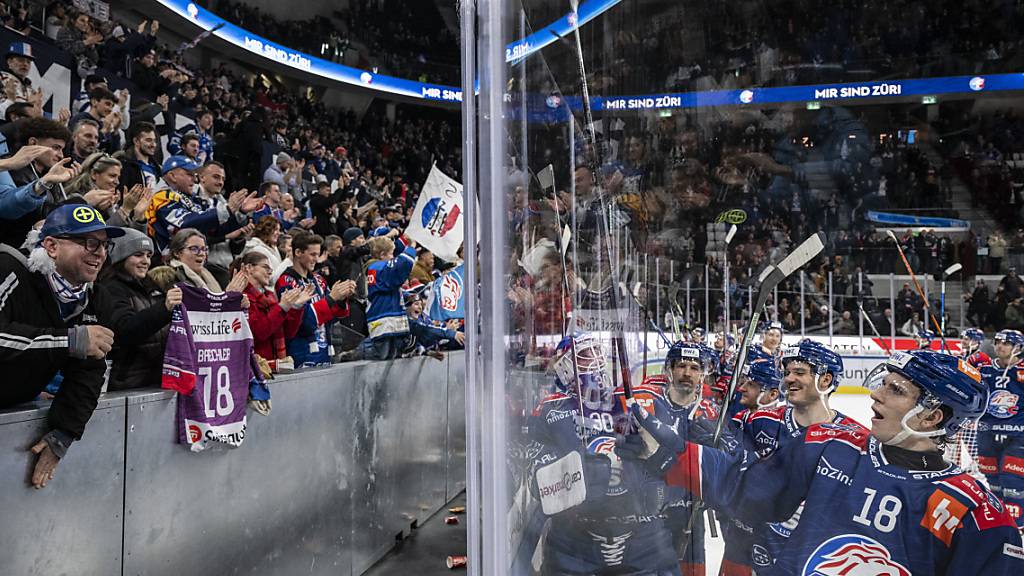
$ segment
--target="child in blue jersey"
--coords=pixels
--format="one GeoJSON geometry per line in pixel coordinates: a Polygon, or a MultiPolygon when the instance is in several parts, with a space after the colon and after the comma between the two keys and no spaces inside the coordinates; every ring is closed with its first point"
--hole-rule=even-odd
{"type": "MultiPolygon", "coordinates": [[[[1024,573],[1024,551],[1021,536],[1002,502],[982,484],[943,458],[942,445],[965,421],[982,416],[988,395],[978,370],[954,356],[917,349],[909,353],[897,352],[870,374],[864,383],[872,392],[872,428],[869,435],[850,425],[827,422],[808,426],[795,441],[786,442],[764,459],[748,449],[729,453],[687,442],[688,429],[674,430],[662,423],[667,416],[634,404],[630,411],[662,447],[672,447],[677,455],[665,477],[669,484],[698,486],[711,506],[747,523],[780,521],[789,517],[804,503],[804,513],[775,562],[756,571],[762,575],[884,574],[906,576],[977,574],[1009,576],[1024,573]]],[[[650,457],[665,457],[661,450],[650,457]]]]}
{"type": "Polygon", "coordinates": [[[286,318],[284,328],[288,355],[292,357],[297,368],[329,364],[332,353],[328,336],[328,324],[335,319],[347,317],[349,312],[347,300],[355,293],[355,282],[351,280],[336,282],[328,291],[326,282],[322,276],[314,272],[323,242],[322,238],[314,234],[303,232],[295,235],[292,241],[292,266],[286,269],[278,279],[275,286],[276,293],[279,298],[287,291],[297,288],[313,287],[313,297],[306,303],[302,316],[286,318]]]}
{"type": "Polygon", "coordinates": [[[364,359],[369,360],[387,360],[399,357],[407,347],[411,328],[402,300],[402,286],[408,279],[416,259],[416,243],[399,238],[397,230],[390,230],[376,236],[368,241],[371,259],[366,271],[368,305],[366,310],[367,324],[369,336],[355,349],[341,354],[339,360],[344,361],[364,359]]]}

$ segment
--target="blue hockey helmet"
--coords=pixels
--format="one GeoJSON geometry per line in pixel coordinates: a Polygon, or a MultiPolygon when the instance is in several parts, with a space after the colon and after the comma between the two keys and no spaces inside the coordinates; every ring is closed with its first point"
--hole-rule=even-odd
{"type": "Polygon", "coordinates": [[[833,391],[837,388],[842,377],[844,368],[841,356],[826,346],[810,339],[804,339],[795,346],[788,347],[783,351],[781,364],[785,367],[789,362],[796,361],[807,363],[818,377],[827,373],[833,375],[829,391],[833,391]]]}
{"type": "Polygon", "coordinates": [[[874,391],[883,386],[885,375],[895,373],[909,380],[921,389],[916,408],[905,415],[902,422],[903,430],[887,443],[898,444],[910,436],[952,436],[966,421],[979,418],[984,414],[988,403],[988,389],[982,382],[979,370],[963,360],[947,354],[928,350],[916,350],[908,352],[894,352],[889,359],[874,369],[864,381],[864,386],[874,391]],[[907,423],[912,416],[926,409],[936,409],[942,406],[948,407],[950,414],[943,424],[943,428],[932,432],[922,432],[909,429],[907,423]]]}
{"type": "Polygon", "coordinates": [[[763,357],[754,358],[751,356],[744,370],[745,377],[760,386],[763,392],[773,389],[778,389],[781,393],[782,381],[782,374],[775,362],[771,357],[767,357],[763,355],[763,357]]]}
{"type": "Polygon", "coordinates": [[[968,328],[964,330],[962,336],[962,340],[964,340],[980,344],[984,342],[985,338],[985,335],[983,331],[977,328],[968,328]]]}
{"type": "Polygon", "coordinates": [[[564,337],[557,346],[555,352],[555,359],[552,365],[558,388],[564,391],[576,391],[576,384],[578,380],[591,379],[604,379],[606,363],[603,348],[598,340],[591,334],[580,332],[576,332],[564,337]]]}
{"type": "Polygon", "coordinates": [[[718,358],[716,353],[708,347],[702,344],[692,342],[680,341],[676,341],[669,349],[665,361],[664,370],[667,374],[680,361],[690,361],[699,364],[705,374],[710,374],[717,368],[718,358]]]}
{"type": "Polygon", "coordinates": [[[921,340],[926,340],[930,341],[935,338],[935,334],[931,330],[925,329],[920,329],[917,334],[917,338],[921,340]]]}
{"type": "Polygon", "coordinates": [[[706,332],[703,328],[697,327],[690,331],[690,341],[700,343],[705,343],[706,332]]]}
{"type": "Polygon", "coordinates": [[[763,324],[762,332],[766,333],[773,330],[777,330],[779,332],[780,336],[785,334],[785,332],[782,323],[777,321],[773,321],[771,322],[767,322],[763,324]]]}
{"type": "Polygon", "coordinates": [[[1019,330],[1009,329],[1005,329],[1000,331],[995,335],[994,340],[995,342],[1004,341],[1015,346],[1020,346],[1024,347],[1024,335],[1019,330]]]}

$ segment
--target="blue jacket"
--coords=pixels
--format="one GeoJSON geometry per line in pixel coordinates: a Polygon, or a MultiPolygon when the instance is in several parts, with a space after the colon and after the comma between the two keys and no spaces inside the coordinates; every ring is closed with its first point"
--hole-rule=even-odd
{"type": "Polygon", "coordinates": [[[396,240],[396,248],[400,249],[399,255],[388,261],[374,261],[368,266],[367,275],[368,306],[366,312],[370,338],[400,335],[409,333],[409,321],[402,303],[401,287],[409,277],[416,259],[415,249],[406,246],[400,240],[396,240]]]}

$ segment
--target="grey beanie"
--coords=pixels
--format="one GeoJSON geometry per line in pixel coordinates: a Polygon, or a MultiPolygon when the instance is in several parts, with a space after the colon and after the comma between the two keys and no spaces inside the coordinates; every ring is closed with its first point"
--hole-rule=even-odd
{"type": "Polygon", "coordinates": [[[135,253],[147,251],[152,252],[154,251],[152,240],[145,234],[135,229],[124,227],[125,235],[113,241],[114,245],[109,255],[111,264],[115,264],[124,260],[135,253]]]}
{"type": "Polygon", "coordinates": [[[288,162],[292,161],[291,156],[284,152],[280,152],[277,156],[275,162],[277,166],[282,166],[288,162]]]}

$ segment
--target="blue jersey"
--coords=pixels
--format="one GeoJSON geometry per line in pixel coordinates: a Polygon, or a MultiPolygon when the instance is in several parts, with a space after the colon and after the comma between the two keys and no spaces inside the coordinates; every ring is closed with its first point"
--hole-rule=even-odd
{"type": "MultiPolygon", "coordinates": [[[[590,411],[587,406],[594,398],[583,401],[577,394],[556,393],[545,398],[533,412],[528,429],[537,453],[533,459],[534,477],[531,481],[534,492],[543,494],[548,487],[538,485],[539,469],[552,464],[574,452],[582,453],[584,459],[611,460],[610,480],[597,491],[588,483],[585,501],[552,515],[543,550],[544,574],[629,574],[657,570],[670,570],[678,566],[671,535],[657,501],[665,486],[661,479],[650,477],[639,461],[619,459],[615,454],[614,424],[602,422],[601,414],[611,414],[622,396],[620,391],[614,395],[606,389],[602,402],[607,410],[590,411]],[[650,500],[650,507],[639,504],[650,500]]],[[[659,389],[636,386],[633,394],[660,395],[659,389]]]]}
{"type": "Polygon", "coordinates": [[[182,137],[190,133],[196,135],[198,139],[199,150],[196,162],[201,165],[214,159],[214,141],[211,135],[207,132],[202,131],[196,124],[188,124],[171,134],[167,146],[168,152],[172,155],[178,155],[183,154],[181,143],[182,137]]]}
{"type": "MultiPolygon", "coordinates": [[[[784,405],[775,408],[759,410],[750,415],[749,425],[744,428],[744,446],[754,451],[760,459],[769,457],[772,453],[791,442],[799,442],[806,428],[798,425],[792,406],[784,405]]],[[[774,562],[776,558],[782,554],[793,531],[797,526],[803,512],[802,503],[791,517],[782,522],[775,522],[753,528],[752,557],[760,569],[774,562]]],[[[869,434],[868,430],[858,423],[835,410],[831,424],[846,426],[863,434],[869,434]]]]}
{"type": "Polygon", "coordinates": [[[287,315],[284,327],[288,355],[292,357],[296,367],[307,367],[330,364],[331,359],[331,348],[326,325],[335,319],[347,317],[349,313],[348,302],[334,302],[329,296],[329,290],[323,277],[315,273],[311,273],[304,277],[298,274],[293,267],[288,267],[278,279],[274,290],[279,300],[283,293],[291,289],[312,286],[314,290],[312,298],[304,305],[302,316],[287,315]]]}
{"type": "Polygon", "coordinates": [[[402,249],[398,256],[387,261],[379,260],[370,263],[367,269],[367,290],[368,306],[366,310],[369,338],[403,335],[409,333],[409,322],[402,303],[401,288],[409,277],[416,259],[415,249],[406,246],[399,241],[395,242],[402,249]]]}
{"type": "Polygon", "coordinates": [[[1020,535],[1001,501],[972,477],[951,464],[938,471],[908,470],[890,463],[879,442],[854,426],[828,423],[811,425],[794,440],[783,443],[765,459],[748,450],[727,453],[690,443],[666,477],[670,484],[692,483],[695,476],[708,504],[746,522],[777,522],[790,518],[803,502],[803,517],[790,536],[785,549],[772,565],[756,568],[759,575],[804,576],[863,573],[911,576],[975,574],[1006,575],[1024,573],[1024,556],[1020,535]]]}
{"type": "Polygon", "coordinates": [[[997,358],[993,358],[990,364],[981,366],[980,370],[984,382],[988,388],[990,396],[986,413],[981,420],[981,429],[1004,434],[1024,434],[1024,368],[1019,363],[1009,367],[1003,366],[997,358]]]}

